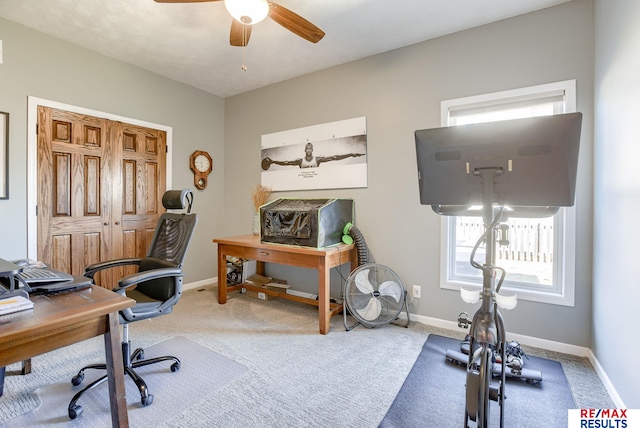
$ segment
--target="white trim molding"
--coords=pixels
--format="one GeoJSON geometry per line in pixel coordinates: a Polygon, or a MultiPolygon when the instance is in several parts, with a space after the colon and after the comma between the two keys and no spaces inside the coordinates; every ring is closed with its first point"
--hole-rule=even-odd
{"type": "Polygon", "coordinates": [[[172,128],[168,126],[89,109],[31,96],[28,96],[27,135],[27,253],[29,258],[37,260],[37,220],[36,216],[37,200],[37,136],[38,106],[43,106],[127,123],[154,129],[165,131],[167,135],[166,143],[167,147],[166,168],[166,188],[171,190],[172,178],[172,128]]]}

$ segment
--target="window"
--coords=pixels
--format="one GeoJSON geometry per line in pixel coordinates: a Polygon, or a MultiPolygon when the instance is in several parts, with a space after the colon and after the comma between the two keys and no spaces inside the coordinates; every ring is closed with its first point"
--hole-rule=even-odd
{"type": "MultiPolygon", "coordinates": [[[[518,293],[519,299],[573,306],[574,302],[575,218],[575,208],[562,208],[554,217],[539,219],[510,219],[507,223],[509,227],[509,246],[498,246],[496,264],[506,270],[507,274],[502,289],[518,293]]],[[[443,101],[441,105],[442,126],[447,126],[576,112],[575,80],[560,82],[465,98],[443,101]]],[[[465,288],[482,287],[482,273],[470,265],[469,258],[474,245],[483,231],[482,217],[445,217],[442,220],[441,288],[458,290],[462,284],[465,288]]],[[[482,246],[475,257],[479,262],[484,259],[482,246]]]]}

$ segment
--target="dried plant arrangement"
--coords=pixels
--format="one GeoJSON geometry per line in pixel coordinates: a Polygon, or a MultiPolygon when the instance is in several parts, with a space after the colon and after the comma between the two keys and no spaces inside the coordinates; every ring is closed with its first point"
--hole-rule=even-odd
{"type": "Polygon", "coordinates": [[[251,189],[251,195],[255,210],[258,213],[260,206],[264,205],[272,192],[272,187],[266,186],[259,184],[251,189]]]}

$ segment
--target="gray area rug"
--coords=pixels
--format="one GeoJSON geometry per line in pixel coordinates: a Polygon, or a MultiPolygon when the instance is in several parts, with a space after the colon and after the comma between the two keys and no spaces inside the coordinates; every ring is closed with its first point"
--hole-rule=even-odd
{"type": "MultiPolygon", "coordinates": [[[[247,371],[247,367],[182,337],[175,337],[145,349],[145,357],[150,358],[173,354],[181,360],[181,369],[172,373],[170,369],[171,362],[162,362],[136,369],[146,382],[150,393],[154,395],[154,402],[149,406],[143,407],[140,403],[140,395],[134,383],[126,376],[125,380],[129,423],[131,427],[156,427],[202,398],[203,391],[214,391],[233,381],[247,371]]],[[[76,387],[72,386],[69,379],[38,389],[36,393],[41,403],[36,409],[6,423],[6,427],[62,426],[77,427],[111,427],[111,421],[108,394],[108,387],[106,383],[89,392],[77,402],[84,408],[84,413],[74,420],[69,419],[67,413],[68,403],[75,393],[105,373],[100,370],[90,370],[85,373],[85,378],[82,384],[76,387]]]]}
{"type": "MultiPolygon", "coordinates": [[[[218,305],[215,285],[187,291],[171,314],[131,324],[129,330],[132,346],[147,349],[172,337],[180,336],[246,367],[247,371],[235,380],[213,390],[198,386],[189,391],[195,399],[189,402],[180,396],[186,393],[171,389],[171,399],[187,406],[173,409],[172,415],[163,421],[158,428],[195,427],[254,428],[313,427],[375,428],[383,420],[430,334],[463,338],[466,331],[454,331],[414,322],[407,329],[392,324],[373,329],[358,327],[348,332],[344,328],[341,314],[332,318],[330,335],[318,334],[318,307],[280,299],[265,301],[232,292],[226,304],[218,305]]],[[[60,381],[70,388],[70,379],[83,365],[105,359],[103,338],[95,338],[33,358],[33,374],[18,376],[19,363],[8,367],[4,396],[0,400],[0,426],[38,407],[41,402],[34,391],[60,381]]],[[[579,407],[608,408],[614,407],[588,359],[527,348],[527,353],[562,362],[579,407]]],[[[130,416],[139,410],[136,395],[128,395],[133,408],[130,416]]],[[[163,394],[154,392],[155,400],[149,409],[156,407],[163,394]]],[[[163,380],[169,382],[176,373],[162,372],[163,380]]],[[[453,427],[462,426],[462,413],[454,419],[453,427]]],[[[87,416],[88,410],[70,426],[82,426],[79,421],[87,416]]],[[[215,364],[207,364],[207,374],[216,372],[215,364]]],[[[66,394],[63,409],[71,397],[66,394]]],[[[185,360],[180,350],[177,356],[185,360]]],[[[188,366],[184,362],[180,372],[188,366]]],[[[55,426],[67,426],[65,422],[55,426]]]]}
{"type": "MultiPolygon", "coordinates": [[[[459,350],[460,340],[431,334],[428,338],[422,350],[396,398],[380,426],[384,428],[442,427],[463,426],[465,403],[465,366],[448,362],[445,357],[447,349],[459,350]]],[[[522,428],[555,427],[568,426],[568,409],[576,407],[562,365],[558,362],[531,356],[525,362],[525,367],[542,372],[542,381],[535,384],[528,383],[521,379],[507,378],[505,408],[505,426],[522,428]]],[[[497,402],[491,402],[490,426],[499,426],[499,406],[497,402]]]]}

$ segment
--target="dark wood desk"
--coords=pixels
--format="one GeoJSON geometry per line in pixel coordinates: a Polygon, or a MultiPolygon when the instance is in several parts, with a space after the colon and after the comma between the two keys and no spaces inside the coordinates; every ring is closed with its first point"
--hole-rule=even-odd
{"type": "Polygon", "coordinates": [[[342,304],[330,303],[330,269],[345,263],[350,263],[351,272],[357,267],[357,252],[354,244],[347,245],[343,244],[332,247],[318,249],[314,248],[277,244],[261,243],[258,235],[245,235],[234,237],[213,239],[213,242],[218,244],[218,298],[219,304],[226,304],[227,292],[238,290],[243,288],[313,305],[318,306],[319,310],[319,330],[321,334],[327,334],[330,330],[330,318],[342,310],[342,304]],[[226,275],[226,256],[233,256],[257,261],[257,273],[264,274],[264,262],[316,269],[318,273],[318,300],[288,294],[266,289],[248,284],[243,284],[227,286],[226,275]]]}
{"type": "Polygon", "coordinates": [[[127,427],[128,423],[124,379],[124,373],[119,326],[118,311],[134,305],[135,301],[95,285],[89,288],[50,296],[33,296],[34,308],[26,311],[0,316],[0,367],[19,362],[40,354],[100,335],[104,335],[112,423],[113,427],[127,427]]]}

